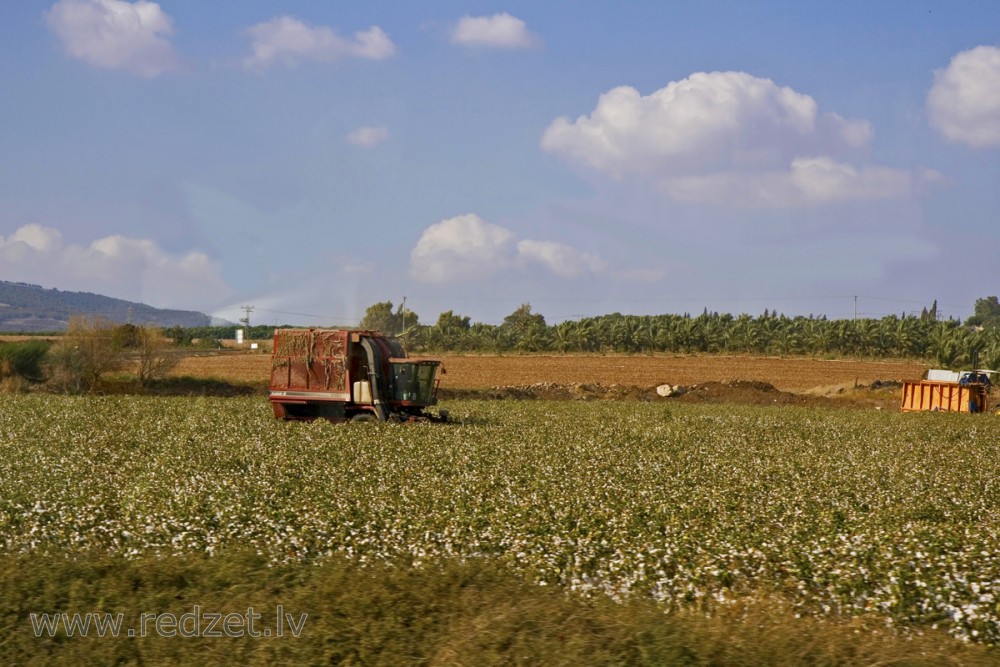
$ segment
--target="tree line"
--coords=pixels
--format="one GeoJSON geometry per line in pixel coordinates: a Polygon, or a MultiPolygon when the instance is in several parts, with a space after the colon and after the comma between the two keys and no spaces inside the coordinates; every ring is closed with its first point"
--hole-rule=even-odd
{"type": "Polygon", "coordinates": [[[1000,303],[994,295],[977,301],[974,315],[963,322],[956,319],[938,320],[936,303],[917,316],[903,315],[833,321],[824,317],[791,317],[766,311],[759,316],[704,311],[700,314],[631,315],[613,314],[579,319],[550,325],[526,303],[496,325],[471,322],[471,318],[446,311],[431,325],[420,324],[416,314],[383,301],[368,308],[359,326],[400,335],[412,352],[518,352],[595,353],[725,353],[925,359],[943,367],[954,368],[972,365],[1000,369],[1000,303]]]}
{"type": "MultiPolygon", "coordinates": [[[[824,316],[792,317],[766,310],[759,316],[704,311],[700,314],[626,315],[618,313],[548,324],[542,314],[534,312],[529,304],[521,305],[498,325],[476,322],[451,310],[440,313],[434,324],[422,324],[415,312],[386,300],[367,307],[358,327],[400,336],[412,353],[736,353],[826,357],[917,358],[948,368],[975,366],[1000,369],[1000,302],[995,295],[976,300],[974,314],[964,321],[938,318],[936,301],[918,315],[891,315],[880,318],[830,319],[824,316]]],[[[216,339],[232,338],[233,327],[172,327],[163,333],[177,345],[215,344],[216,339]]],[[[273,337],[274,326],[252,326],[246,338],[261,341],[273,337]]]]}

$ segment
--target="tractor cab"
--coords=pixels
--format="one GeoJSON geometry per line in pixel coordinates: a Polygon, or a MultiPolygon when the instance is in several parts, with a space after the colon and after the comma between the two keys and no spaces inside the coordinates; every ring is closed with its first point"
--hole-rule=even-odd
{"type": "Polygon", "coordinates": [[[414,358],[392,358],[390,362],[392,376],[393,400],[406,405],[434,405],[436,401],[436,390],[437,386],[436,375],[441,362],[437,360],[414,358]]]}

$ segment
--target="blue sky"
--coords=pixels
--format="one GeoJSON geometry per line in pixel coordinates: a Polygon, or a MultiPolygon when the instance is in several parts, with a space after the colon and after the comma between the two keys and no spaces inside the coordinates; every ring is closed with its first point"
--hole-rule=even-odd
{"type": "Polygon", "coordinates": [[[324,325],[352,323],[375,301],[403,299],[428,324],[446,309],[494,324],[526,301],[553,322],[596,314],[718,311],[853,316],[855,295],[862,316],[918,311],[936,299],[943,314],[968,317],[977,298],[1000,292],[995,272],[1000,246],[1000,2],[884,2],[374,3],[51,0],[0,4],[0,277],[238,318],[241,304],[254,304],[254,321],[324,325]]]}

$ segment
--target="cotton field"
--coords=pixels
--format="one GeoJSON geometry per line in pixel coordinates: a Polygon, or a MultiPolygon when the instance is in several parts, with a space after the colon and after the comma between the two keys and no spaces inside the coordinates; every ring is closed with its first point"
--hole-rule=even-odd
{"type": "Polygon", "coordinates": [[[449,425],[286,423],[275,421],[264,399],[25,396],[6,396],[0,416],[0,543],[6,552],[208,553],[234,546],[253,548],[277,562],[308,562],[341,552],[363,563],[384,560],[409,566],[444,558],[491,558],[503,561],[538,583],[588,594],[652,596],[667,609],[690,605],[708,609],[751,595],[780,596],[804,614],[862,616],[902,628],[940,627],[958,638],[1000,644],[1000,419],[987,416],[613,402],[456,402],[448,405],[457,422],[449,425]]]}

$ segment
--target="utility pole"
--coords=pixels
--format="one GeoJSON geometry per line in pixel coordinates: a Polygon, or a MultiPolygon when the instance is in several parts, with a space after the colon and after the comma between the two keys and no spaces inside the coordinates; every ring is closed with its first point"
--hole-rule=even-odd
{"type": "Polygon", "coordinates": [[[856,295],[852,298],[854,298],[854,320],[856,323],[857,319],[857,304],[858,296],[856,295]]]}
{"type": "Polygon", "coordinates": [[[246,333],[245,338],[249,344],[250,332],[250,314],[254,309],[254,305],[244,305],[240,308],[245,312],[245,316],[239,320],[239,321],[245,325],[246,329],[246,333]]]}

